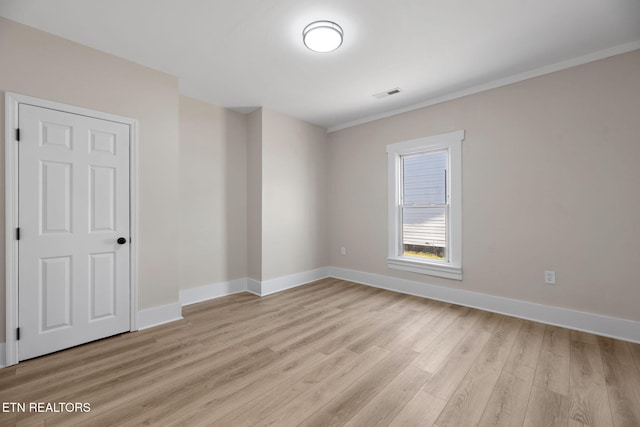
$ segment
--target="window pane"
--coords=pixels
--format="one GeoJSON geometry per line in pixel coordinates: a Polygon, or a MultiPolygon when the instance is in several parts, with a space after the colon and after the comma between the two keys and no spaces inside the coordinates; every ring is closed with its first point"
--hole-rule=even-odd
{"type": "Polygon", "coordinates": [[[447,152],[443,151],[403,157],[403,190],[404,188],[403,200],[405,205],[420,204],[444,204],[446,200],[446,180],[447,152]]]}
{"type": "Polygon", "coordinates": [[[402,231],[403,255],[420,257],[443,260],[447,259],[446,246],[446,208],[433,208],[425,207],[415,208],[407,207],[402,209],[402,231]]]}

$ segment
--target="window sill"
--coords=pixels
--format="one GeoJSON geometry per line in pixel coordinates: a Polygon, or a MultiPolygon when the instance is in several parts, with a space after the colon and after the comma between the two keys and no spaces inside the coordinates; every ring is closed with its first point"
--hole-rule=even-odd
{"type": "Polygon", "coordinates": [[[412,272],[422,274],[440,277],[457,280],[462,280],[462,271],[461,267],[449,265],[424,262],[402,258],[387,258],[389,268],[403,270],[412,272]]]}

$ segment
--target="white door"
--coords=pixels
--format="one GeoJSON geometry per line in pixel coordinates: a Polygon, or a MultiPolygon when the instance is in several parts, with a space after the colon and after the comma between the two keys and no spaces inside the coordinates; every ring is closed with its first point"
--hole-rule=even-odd
{"type": "Polygon", "coordinates": [[[20,339],[18,343],[19,361],[130,330],[129,163],[129,125],[20,103],[18,116],[20,133],[18,190],[19,196],[18,286],[20,339]]]}

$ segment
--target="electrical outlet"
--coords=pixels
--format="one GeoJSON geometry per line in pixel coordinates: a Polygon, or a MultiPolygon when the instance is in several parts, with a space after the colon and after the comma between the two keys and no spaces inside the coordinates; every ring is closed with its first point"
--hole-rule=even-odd
{"type": "Polygon", "coordinates": [[[544,275],[546,284],[556,284],[556,276],[555,271],[545,271],[544,275]]]}
{"type": "Polygon", "coordinates": [[[342,254],[340,255],[346,255],[347,253],[346,247],[341,247],[340,253],[342,254]]]}

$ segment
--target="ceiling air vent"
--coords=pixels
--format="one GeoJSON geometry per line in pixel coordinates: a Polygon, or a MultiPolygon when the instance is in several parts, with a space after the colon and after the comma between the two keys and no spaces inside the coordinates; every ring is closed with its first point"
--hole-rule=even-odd
{"type": "Polygon", "coordinates": [[[375,98],[380,99],[393,95],[397,94],[401,92],[401,88],[397,87],[396,88],[390,89],[373,95],[375,98]]]}

